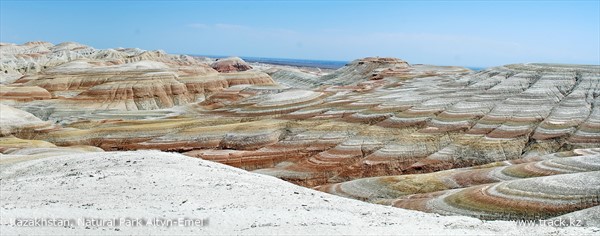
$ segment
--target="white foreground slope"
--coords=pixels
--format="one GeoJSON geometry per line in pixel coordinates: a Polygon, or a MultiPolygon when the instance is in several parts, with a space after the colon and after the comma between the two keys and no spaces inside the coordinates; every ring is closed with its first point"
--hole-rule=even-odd
{"type": "Polygon", "coordinates": [[[436,234],[504,234],[523,235],[532,234],[595,234],[596,228],[557,228],[536,226],[526,227],[510,222],[485,222],[467,217],[446,217],[367,203],[335,196],[300,187],[272,177],[251,173],[223,165],[181,155],[154,151],[73,154],[26,161],[1,166],[0,174],[2,234],[192,234],[349,234],[356,235],[407,234],[411,235],[436,234]],[[209,225],[204,227],[118,227],[62,228],[58,227],[26,228],[7,224],[11,218],[101,218],[105,219],[125,217],[136,218],[173,218],[184,217],[209,219],[209,225]]]}

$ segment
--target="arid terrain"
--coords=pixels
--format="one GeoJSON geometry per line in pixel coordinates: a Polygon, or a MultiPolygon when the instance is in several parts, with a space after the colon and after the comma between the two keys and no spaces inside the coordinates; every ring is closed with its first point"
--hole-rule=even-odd
{"type": "Polygon", "coordinates": [[[400,59],[372,57],[358,59],[335,71],[245,62],[239,58],[212,59],[131,48],[99,49],[76,43],[31,42],[21,45],[0,43],[0,165],[2,233],[35,233],[34,229],[11,226],[9,219],[28,217],[187,217],[210,218],[210,226],[198,228],[47,228],[48,232],[59,234],[96,234],[106,231],[125,234],[207,233],[214,234],[325,234],[530,234],[597,234],[600,230],[600,65],[575,65],[535,63],[502,65],[475,72],[463,67],[411,64],[400,59]],[[517,221],[569,218],[584,219],[586,227],[515,226],[517,221]]]}

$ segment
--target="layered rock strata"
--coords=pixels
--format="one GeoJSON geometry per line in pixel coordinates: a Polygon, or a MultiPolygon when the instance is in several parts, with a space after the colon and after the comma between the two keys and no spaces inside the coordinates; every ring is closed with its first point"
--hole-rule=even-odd
{"type": "MultiPolygon", "coordinates": [[[[43,141],[59,146],[89,145],[108,150],[159,149],[219,162],[276,177],[308,187],[323,185],[322,190],[350,197],[382,203],[421,210],[452,214],[471,214],[481,210],[487,218],[504,210],[496,204],[518,199],[512,196],[489,199],[479,196],[471,198],[483,186],[495,190],[502,187],[503,194],[522,191],[515,186],[543,185],[544,181],[557,181],[563,177],[580,192],[593,191],[576,179],[596,177],[594,158],[574,157],[551,160],[549,154],[600,148],[600,66],[541,64],[518,64],[495,67],[477,72],[458,67],[411,65],[399,59],[383,58],[359,59],[327,75],[307,75],[300,71],[289,72],[258,67],[244,72],[219,73],[200,59],[135,49],[99,50],[75,44],[55,45],[39,43],[26,45],[2,45],[0,52],[11,55],[3,66],[13,68],[27,60],[46,66],[22,71],[18,80],[0,87],[0,103],[31,113],[41,120],[57,124],[33,125],[24,132],[3,124],[3,135],[17,139],[43,141]],[[381,176],[397,176],[406,187],[399,192],[377,180],[381,176]],[[424,203],[457,200],[447,206],[433,207],[414,204],[404,197],[415,194],[424,203]],[[37,47],[36,59],[25,59],[24,53],[37,47]],[[52,55],[64,55],[55,60],[57,65],[44,63],[52,55]],[[481,208],[469,212],[471,203],[481,208]],[[366,193],[351,188],[359,185],[366,193]],[[458,204],[464,199],[470,199],[468,204],[458,204]],[[579,161],[588,167],[578,166],[579,161]]],[[[524,212],[510,212],[522,216],[539,212],[555,202],[525,193],[531,199],[531,206],[523,206],[524,212]]],[[[557,215],[587,207],[571,200],[563,202],[574,206],[553,208],[557,215]]],[[[570,190],[560,187],[548,187],[559,192],[570,190]]],[[[585,195],[579,200],[588,201],[591,195],[585,195]]]]}
{"type": "Polygon", "coordinates": [[[69,43],[54,45],[46,43],[32,43],[23,45],[1,45],[2,68],[5,72],[7,86],[0,87],[0,99],[6,100],[23,101],[56,99],[55,103],[80,104],[84,107],[96,109],[147,110],[168,108],[203,100],[208,96],[231,86],[242,84],[270,85],[275,83],[268,75],[260,72],[247,72],[220,74],[202,61],[192,57],[171,55],[158,51],[146,51],[138,49],[98,50],[84,45],[69,43]]]}

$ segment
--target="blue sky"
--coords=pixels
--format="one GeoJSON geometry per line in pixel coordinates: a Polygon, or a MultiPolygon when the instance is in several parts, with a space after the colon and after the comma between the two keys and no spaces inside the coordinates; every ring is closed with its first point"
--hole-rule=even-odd
{"type": "Polygon", "coordinates": [[[250,56],[288,58],[348,60],[369,56],[388,56],[401,58],[410,62],[443,65],[488,66],[525,62],[544,62],[590,64],[600,64],[600,0],[582,1],[292,1],[61,1],[0,1],[0,41],[18,43],[41,40],[55,43],[75,41],[98,48],[135,47],[146,49],[162,49],[171,53],[250,56]]]}

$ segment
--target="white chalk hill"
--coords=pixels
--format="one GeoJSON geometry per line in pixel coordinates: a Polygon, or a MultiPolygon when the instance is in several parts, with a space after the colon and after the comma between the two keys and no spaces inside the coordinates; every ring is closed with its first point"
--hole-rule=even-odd
{"type": "MultiPolygon", "coordinates": [[[[137,151],[133,152],[95,152],[53,156],[33,160],[25,158],[21,161],[12,161],[1,165],[0,175],[1,191],[0,231],[4,235],[37,233],[69,235],[128,234],[294,234],[396,235],[467,234],[476,235],[487,234],[501,234],[524,235],[533,232],[546,235],[579,234],[594,234],[595,228],[518,227],[514,222],[483,222],[475,218],[441,216],[368,203],[344,198],[297,186],[273,177],[252,173],[220,164],[176,154],[156,151],[137,151]],[[13,218],[33,218],[98,218],[107,219],[123,217],[136,218],[175,218],[184,217],[209,219],[209,225],[202,227],[87,227],[48,227],[40,228],[17,227],[6,224],[13,218]]],[[[0,155],[0,161],[11,155],[0,155]]]]}

